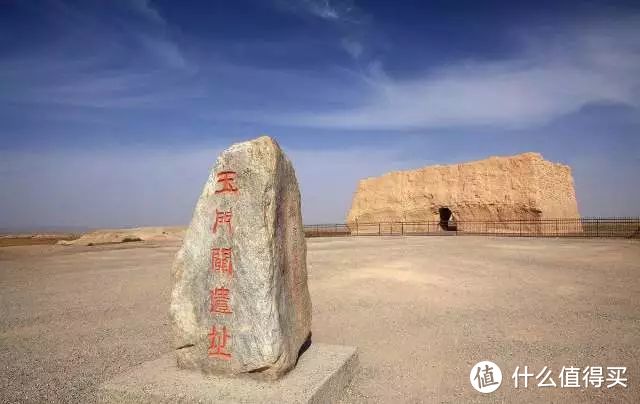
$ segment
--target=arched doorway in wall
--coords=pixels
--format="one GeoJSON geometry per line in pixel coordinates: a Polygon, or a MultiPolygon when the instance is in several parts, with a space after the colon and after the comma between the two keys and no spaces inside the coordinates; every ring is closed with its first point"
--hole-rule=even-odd
{"type": "Polygon", "coordinates": [[[449,221],[452,215],[452,214],[451,210],[447,207],[443,207],[439,208],[439,215],[440,219],[439,223],[440,227],[444,230],[450,230],[449,227],[449,221]]]}

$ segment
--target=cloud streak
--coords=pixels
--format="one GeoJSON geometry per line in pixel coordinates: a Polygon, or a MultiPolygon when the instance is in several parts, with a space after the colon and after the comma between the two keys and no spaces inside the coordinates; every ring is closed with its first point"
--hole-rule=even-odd
{"type": "Polygon", "coordinates": [[[361,10],[350,0],[276,0],[275,5],[283,10],[302,14],[306,14],[332,22],[343,22],[355,23],[360,22],[363,16],[361,10]]]}
{"type": "Polygon", "coordinates": [[[186,86],[186,82],[192,80],[197,68],[184,54],[175,40],[169,33],[168,24],[160,14],[147,0],[132,0],[109,9],[85,9],[79,6],[57,3],[45,10],[55,24],[44,29],[58,39],[30,47],[0,58],[0,82],[4,83],[4,91],[0,92],[0,100],[9,103],[63,105],[92,108],[145,107],[165,105],[201,95],[196,86],[186,86]]]}
{"type": "Polygon", "coordinates": [[[352,59],[359,60],[365,51],[365,38],[368,34],[370,27],[371,17],[355,5],[353,1],[349,0],[280,0],[275,3],[281,10],[296,13],[303,16],[311,16],[319,18],[337,27],[340,32],[342,37],[339,44],[342,48],[352,59]]]}
{"type": "Polygon", "coordinates": [[[290,125],[339,129],[410,129],[481,125],[519,128],[546,123],[562,115],[570,113],[589,103],[606,101],[638,107],[640,103],[640,35],[640,18],[628,18],[611,29],[612,24],[595,23],[585,28],[574,28],[553,37],[526,37],[522,39],[522,52],[516,57],[507,60],[491,61],[466,61],[433,69],[420,77],[412,78],[392,78],[380,71],[360,75],[360,81],[365,87],[360,103],[344,109],[321,113],[312,112],[276,117],[277,122],[290,125]]]}

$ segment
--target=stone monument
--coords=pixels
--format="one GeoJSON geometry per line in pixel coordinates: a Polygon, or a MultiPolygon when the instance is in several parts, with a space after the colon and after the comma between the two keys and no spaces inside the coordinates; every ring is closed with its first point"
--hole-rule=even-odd
{"type": "Polygon", "coordinates": [[[300,193],[292,165],[274,140],[264,136],[254,140],[233,145],[221,154],[212,170],[196,205],[193,217],[171,269],[173,284],[169,311],[173,341],[170,353],[152,361],[144,363],[102,385],[97,391],[97,401],[113,403],[159,402],[290,403],[325,403],[337,401],[342,390],[350,381],[357,366],[356,348],[311,342],[311,301],[307,284],[306,247],[302,223],[300,193]]]}
{"type": "Polygon", "coordinates": [[[311,335],[311,303],[307,285],[306,246],[302,224],[300,194],[292,165],[273,139],[265,136],[252,141],[234,145],[219,157],[197,203],[193,217],[173,266],[173,287],[170,309],[178,367],[201,370],[206,373],[230,374],[251,373],[277,378],[294,367],[300,350],[311,335]]]}

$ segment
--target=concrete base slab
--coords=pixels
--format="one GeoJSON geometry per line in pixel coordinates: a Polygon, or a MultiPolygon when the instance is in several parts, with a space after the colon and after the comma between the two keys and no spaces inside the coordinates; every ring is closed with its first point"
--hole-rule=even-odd
{"type": "Polygon", "coordinates": [[[108,403],[255,403],[329,403],[337,401],[342,391],[350,381],[357,366],[357,353],[355,347],[350,347],[313,343],[300,358],[296,367],[282,378],[276,381],[262,381],[246,377],[229,377],[205,375],[201,373],[177,368],[175,357],[172,352],[156,360],[144,363],[121,375],[101,385],[97,393],[97,401],[108,403]]]}

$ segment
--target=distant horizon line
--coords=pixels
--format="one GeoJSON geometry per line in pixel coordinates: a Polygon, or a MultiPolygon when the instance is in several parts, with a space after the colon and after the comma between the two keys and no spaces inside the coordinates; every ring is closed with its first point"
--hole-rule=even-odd
{"type": "MultiPolygon", "coordinates": [[[[165,227],[180,227],[189,228],[189,223],[174,225],[161,224],[151,225],[108,226],[54,226],[50,225],[17,227],[13,226],[0,227],[0,236],[15,235],[56,234],[69,234],[86,233],[91,231],[106,230],[120,230],[140,228],[165,227]]],[[[553,218],[528,219],[507,219],[496,221],[487,220],[467,221],[465,222],[506,222],[521,221],[525,222],[536,221],[571,220],[640,220],[640,215],[634,216],[585,216],[566,218],[555,217],[553,218]]],[[[416,223],[437,222],[437,220],[409,221],[393,220],[383,221],[359,222],[363,224],[410,223],[416,223]]],[[[327,222],[303,223],[303,226],[324,226],[347,225],[347,221],[341,222],[327,222]]]]}

